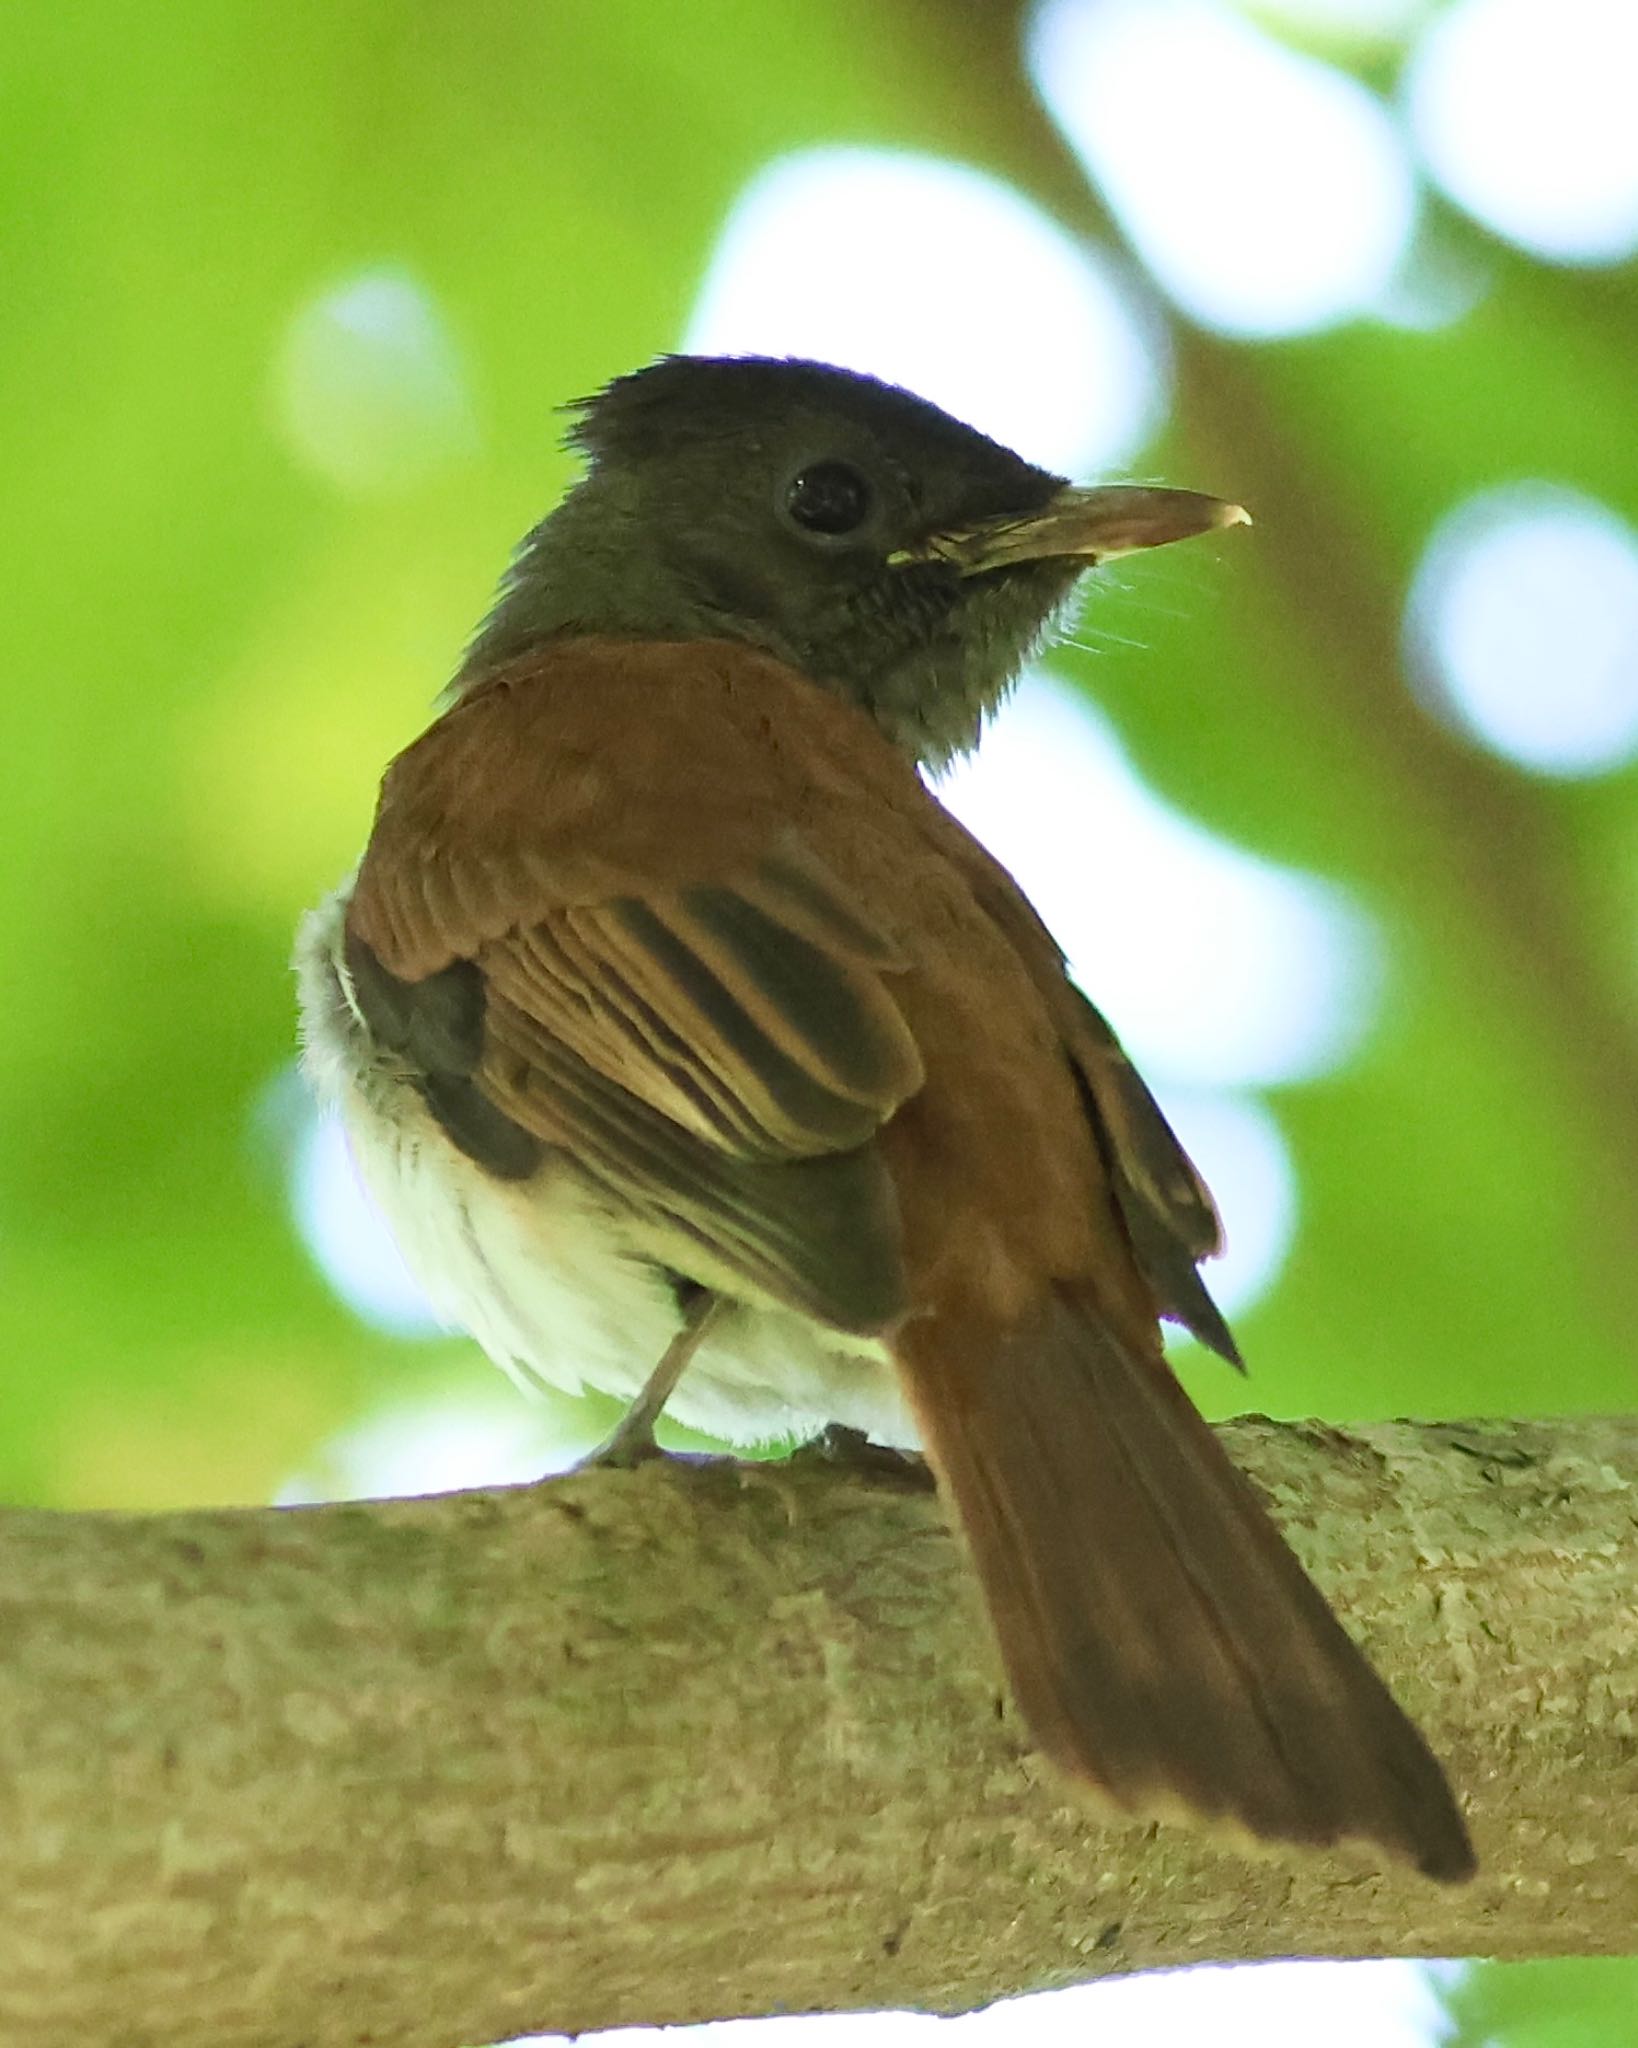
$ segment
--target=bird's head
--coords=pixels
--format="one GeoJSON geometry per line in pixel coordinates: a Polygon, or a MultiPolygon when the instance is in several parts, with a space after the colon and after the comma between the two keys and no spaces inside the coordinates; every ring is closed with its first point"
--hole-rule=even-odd
{"type": "Polygon", "coordinates": [[[576,407],[570,441],[587,460],[582,480],[522,545],[457,684],[565,632],[735,640],[755,645],[868,710],[895,745],[933,767],[966,750],[1084,571],[1110,558],[1245,520],[1240,508],[1195,493],[1130,486],[1075,488],[912,394],[863,375],[801,360],[672,356],[616,381],[576,407]]]}

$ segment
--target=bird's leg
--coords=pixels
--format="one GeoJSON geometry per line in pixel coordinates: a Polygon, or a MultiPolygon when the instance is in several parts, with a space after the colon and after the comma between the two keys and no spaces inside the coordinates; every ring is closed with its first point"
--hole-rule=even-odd
{"type": "Polygon", "coordinates": [[[641,1391],[606,1441],[583,1461],[584,1466],[604,1465],[628,1469],[663,1454],[655,1439],[654,1426],[687,1365],[724,1306],[721,1296],[699,1287],[683,1305],[683,1320],[641,1391]]]}

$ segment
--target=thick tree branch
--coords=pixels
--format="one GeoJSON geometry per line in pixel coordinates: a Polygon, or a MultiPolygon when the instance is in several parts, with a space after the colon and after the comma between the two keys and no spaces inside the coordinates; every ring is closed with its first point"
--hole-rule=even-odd
{"type": "Polygon", "coordinates": [[[10,2048],[331,2048],[370,2041],[439,2048],[523,2032],[814,2008],[969,2007],[1006,1994],[1149,1965],[1288,1954],[1552,1954],[1625,1950],[1638,1919],[1638,1421],[1331,1430],[1244,1420],[1225,1431],[1310,1564],[1444,1756],[1469,1803],[1484,1872],[1455,1893],[1357,1861],[1242,1856],[1182,1830],[1101,1825],[1066,1804],[999,1707],[990,1657],[959,1557],[928,1494],[819,1467],[653,1467],[429,1501],[137,1518],[16,1513],[0,1519],[0,2039],[10,2048]]]}

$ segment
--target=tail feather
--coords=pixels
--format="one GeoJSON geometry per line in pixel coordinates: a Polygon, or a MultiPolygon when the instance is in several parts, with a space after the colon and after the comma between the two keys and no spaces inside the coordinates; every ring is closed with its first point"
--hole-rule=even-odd
{"type": "Polygon", "coordinates": [[[1440,1766],[1286,1546],[1253,1493],[1159,1358],[1122,1340],[1089,1299],[1055,1293],[1028,1323],[1003,1332],[948,1315],[907,1323],[894,1345],[929,1453],[965,1528],[1017,1703],[1041,1747],[1062,1767],[1127,1809],[1162,1816],[1182,1808],[1274,1839],[1321,1845],[1351,1838],[1371,1840],[1441,1880],[1470,1875],[1473,1851],[1440,1766]]]}

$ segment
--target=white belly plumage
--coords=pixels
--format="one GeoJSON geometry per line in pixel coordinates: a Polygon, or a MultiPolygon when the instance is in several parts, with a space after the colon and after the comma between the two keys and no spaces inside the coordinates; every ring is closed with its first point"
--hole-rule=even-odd
{"type": "MultiPolygon", "coordinates": [[[[589,1389],[630,1401],[639,1392],[681,1323],[674,1289],[635,1221],[614,1215],[560,1153],[526,1182],[503,1182],[484,1172],[445,1137],[396,1063],[375,1046],[354,1006],[339,952],[346,886],[304,919],[295,951],[307,1071],[320,1100],[339,1112],[360,1174],[438,1315],[467,1332],[521,1385],[540,1383],[574,1393],[589,1389]]],[[[712,1327],[666,1407],[675,1420],[736,1445],[811,1436],[831,1422],[855,1428],[881,1443],[913,1448],[918,1438],[883,1348],[776,1306],[745,1300],[712,1327]]]]}

